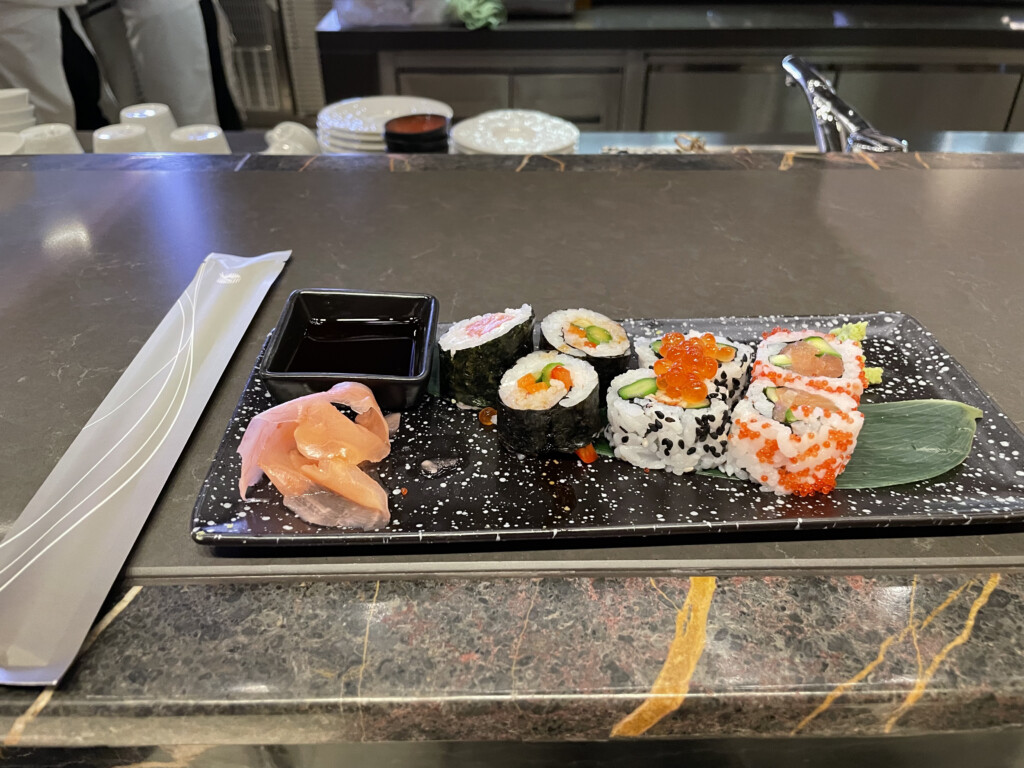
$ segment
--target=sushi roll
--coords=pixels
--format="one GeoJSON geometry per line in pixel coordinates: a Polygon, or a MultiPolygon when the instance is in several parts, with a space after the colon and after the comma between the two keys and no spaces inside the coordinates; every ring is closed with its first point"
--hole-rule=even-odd
{"type": "Polygon", "coordinates": [[[659,386],[657,374],[651,369],[637,369],[621,374],[611,382],[606,399],[609,424],[605,434],[617,458],[646,469],[664,469],[677,475],[718,466],[724,461],[729,427],[730,407],[721,392],[711,391],[703,400],[693,401],[671,396],[659,386]]]}
{"type": "Polygon", "coordinates": [[[758,348],[751,378],[766,378],[777,386],[797,385],[825,394],[844,394],[858,402],[867,384],[864,368],[864,354],[858,341],[839,341],[834,335],[814,330],[792,331],[777,329],[766,336],[758,348]]]}
{"type": "Polygon", "coordinates": [[[538,351],[523,357],[502,376],[499,391],[497,428],[500,442],[509,450],[519,453],[536,454],[547,452],[572,452],[591,443],[599,432],[601,427],[597,372],[587,362],[552,351],[538,351]]]}
{"type": "Polygon", "coordinates": [[[587,309],[558,310],[546,316],[541,323],[541,349],[552,349],[564,354],[587,360],[598,371],[600,391],[605,392],[612,378],[627,370],[631,359],[632,346],[628,336],[622,326],[604,315],[587,309]]]}
{"type": "Polygon", "coordinates": [[[769,379],[757,379],[751,383],[746,395],[733,412],[728,449],[724,470],[729,474],[747,477],[781,495],[795,494],[801,496],[830,492],[852,456],[864,419],[854,398],[842,393],[823,393],[818,389],[800,384],[777,385],[769,379]]]}
{"type": "MultiPolygon", "coordinates": [[[[754,352],[750,346],[736,342],[724,336],[708,334],[703,334],[698,331],[690,331],[683,336],[687,339],[698,339],[705,335],[714,340],[717,348],[714,355],[718,364],[718,370],[713,380],[717,391],[723,394],[730,405],[734,405],[742,395],[747,385],[754,352]]],[[[661,350],[665,342],[673,334],[667,334],[659,339],[636,339],[636,348],[640,368],[653,368],[656,362],[662,357],[661,350]]]]}
{"type": "Polygon", "coordinates": [[[532,349],[534,313],[530,305],[524,304],[521,308],[475,316],[456,323],[439,339],[441,388],[444,395],[453,398],[461,404],[478,407],[493,405],[497,402],[501,374],[532,349]]]}

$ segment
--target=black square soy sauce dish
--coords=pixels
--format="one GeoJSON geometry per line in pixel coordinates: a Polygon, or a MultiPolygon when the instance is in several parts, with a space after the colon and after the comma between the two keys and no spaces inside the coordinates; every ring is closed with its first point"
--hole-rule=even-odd
{"type": "Polygon", "coordinates": [[[384,411],[408,410],[418,402],[426,390],[430,374],[432,352],[437,340],[438,300],[429,294],[370,292],[342,289],[295,290],[287,300],[260,366],[260,375],[272,396],[279,402],[326,390],[340,381],[353,381],[368,385],[384,411]]]}

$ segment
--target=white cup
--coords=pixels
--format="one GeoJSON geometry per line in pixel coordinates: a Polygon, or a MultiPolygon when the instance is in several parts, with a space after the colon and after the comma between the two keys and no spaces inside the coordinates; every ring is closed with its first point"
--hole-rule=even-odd
{"type": "Polygon", "coordinates": [[[171,132],[170,137],[172,151],[189,153],[210,154],[230,154],[231,151],[222,129],[218,126],[210,124],[196,124],[180,127],[171,132]]]}
{"type": "Polygon", "coordinates": [[[5,89],[0,89],[0,111],[7,111],[17,109],[22,109],[30,105],[29,98],[29,91],[24,88],[9,88],[5,89]]]}
{"type": "Polygon", "coordinates": [[[18,133],[0,132],[0,155],[16,155],[20,153],[24,145],[24,141],[18,133]]]}
{"type": "Polygon", "coordinates": [[[279,149],[284,150],[275,152],[267,151],[262,154],[318,154],[320,150],[316,135],[312,130],[297,122],[287,121],[279,124],[265,133],[265,139],[270,150],[279,149]],[[292,148],[301,149],[306,151],[292,151],[292,148]]]}
{"type": "Polygon", "coordinates": [[[120,124],[137,124],[145,128],[155,151],[174,151],[169,135],[178,127],[175,119],[170,109],[166,104],[154,103],[142,103],[123,108],[120,112],[120,124]]]}
{"type": "Polygon", "coordinates": [[[145,128],[141,125],[135,124],[114,124],[93,131],[93,152],[99,154],[123,154],[145,152],[153,152],[154,148],[145,128]]]}
{"type": "Polygon", "coordinates": [[[24,142],[22,153],[26,155],[41,154],[78,154],[84,151],[75,134],[74,130],[67,124],[52,123],[34,126],[20,131],[20,135],[24,142]]]}
{"type": "Polygon", "coordinates": [[[309,151],[305,145],[296,144],[289,141],[279,141],[281,142],[271,144],[268,148],[260,153],[263,155],[292,155],[303,156],[315,154],[320,154],[319,147],[314,151],[309,151]]]}

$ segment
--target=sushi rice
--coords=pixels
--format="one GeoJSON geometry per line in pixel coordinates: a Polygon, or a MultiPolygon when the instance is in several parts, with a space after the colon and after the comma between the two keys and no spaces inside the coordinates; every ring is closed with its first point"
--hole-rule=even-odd
{"type": "Polygon", "coordinates": [[[730,406],[721,392],[711,391],[704,407],[690,408],[662,403],[654,395],[625,399],[619,395],[619,390],[640,380],[657,378],[652,369],[637,369],[619,375],[611,383],[606,396],[608,423],[605,434],[617,458],[646,469],[663,469],[678,475],[719,466],[724,461],[730,420],[730,406]]]}

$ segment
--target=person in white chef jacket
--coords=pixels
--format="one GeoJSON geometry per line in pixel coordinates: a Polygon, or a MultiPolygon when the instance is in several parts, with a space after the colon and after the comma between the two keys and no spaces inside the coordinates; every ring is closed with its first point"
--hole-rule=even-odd
{"type": "MultiPolygon", "coordinates": [[[[133,66],[142,90],[142,100],[168,104],[179,124],[218,123],[204,26],[198,0],[116,0],[123,17],[131,61],[118,61],[119,51],[116,45],[100,51],[97,58],[102,68],[114,66],[133,66]]],[[[38,122],[59,122],[75,125],[73,100],[62,67],[61,31],[59,13],[66,11],[77,33],[89,47],[104,48],[103,40],[89,41],[73,8],[86,0],[0,0],[0,87],[24,87],[30,90],[38,122]]]]}

